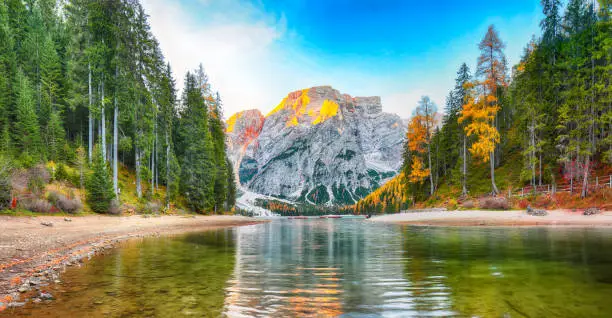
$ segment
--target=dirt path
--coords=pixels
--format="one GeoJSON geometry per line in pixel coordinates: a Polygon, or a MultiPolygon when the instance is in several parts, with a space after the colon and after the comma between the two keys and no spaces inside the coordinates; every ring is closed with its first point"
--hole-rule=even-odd
{"type": "Polygon", "coordinates": [[[562,210],[547,211],[549,215],[543,216],[533,216],[529,215],[524,211],[497,211],[472,210],[468,211],[458,211],[410,212],[377,216],[370,218],[374,222],[379,222],[431,226],[569,226],[592,227],[612,227],[612,212],[608,211],[597,215],[587,216],[582,215],[582,212],[574,212],[562,210]]]}
{"type": "Polygon", "coordinates": [[[134,237],[201,231],[224,227],[247,225],[262,222],[262,220],[237,216],[166,216],[145,218],[141,216],[115,217],[103,216],[90,216],[69,218],[44,216],[36,217],[22,217],[0,216],[0,311],[9,304],[14,304],[19,300],[21,292],[25,294],[37,289],[38,285],[57,280],[61,271],[67,266],[78,265],[84,258],[111,247],[118,242],[134,237]]]}

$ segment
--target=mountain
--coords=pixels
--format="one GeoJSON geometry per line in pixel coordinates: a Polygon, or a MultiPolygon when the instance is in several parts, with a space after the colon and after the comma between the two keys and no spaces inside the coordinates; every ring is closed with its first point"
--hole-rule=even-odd
{"type": "Polygon", "coordinates": [[[380,97],[352,97],[328,86],[320,86],[293,92],[283,99],[278,106],[265,116],[259,110],[247,110],[235,114],[228,119],[226,129],[228,152],[241,188],[247,191],[291,201],[304,202],[315,204],[353,204],[395,175],[401,166],[402,146],[406,130],[400,116],[383,112],[380,97]]]}

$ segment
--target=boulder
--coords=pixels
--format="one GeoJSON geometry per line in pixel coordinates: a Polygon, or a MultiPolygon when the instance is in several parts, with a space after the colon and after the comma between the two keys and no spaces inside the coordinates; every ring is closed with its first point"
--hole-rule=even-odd
{"type": "Polygon", "coordinates": [[[540,209],[534,209],[530,206],[528,206],[527,209],[527,214],[534,216],[545,216],[548,214],[546,210],[540,209]]]}
{"type": "Polygon", "coordinates": [[[601,212],[598,208],[592,207],[584,210],[583,215],[587,216],[594,215],[602,213],[601,212]]]}

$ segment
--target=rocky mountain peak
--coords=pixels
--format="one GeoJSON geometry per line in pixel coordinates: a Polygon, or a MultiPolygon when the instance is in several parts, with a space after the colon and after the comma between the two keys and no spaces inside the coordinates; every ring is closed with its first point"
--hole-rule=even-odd
{"type": "Polygon", "coordinates": [[[401,119],[396,115],[382,112],[381,97],[355,97],[341,93],[330,86],[318,86],[289,93],[265,118],[258,110],[243,111],[232,116],[227,122],[228,149],[241,186],[253,192],[280,198],[317,204],[352,204],[375,189],[396,173],[401,164],[401,155],[405,129],[401,119]]]}

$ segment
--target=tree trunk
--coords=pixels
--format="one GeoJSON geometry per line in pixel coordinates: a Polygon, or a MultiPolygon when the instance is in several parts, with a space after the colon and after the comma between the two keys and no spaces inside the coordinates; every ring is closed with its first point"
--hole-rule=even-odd
{"type": "Polygon", "coordinates": [[[583,169],[584,170],[581,194],[581,198],[585,198],[588,194],[588,182],[589,174],[590,166],[589,168],[590,162],[590,156],[586,154],[585,159],[585,165],[583,169]]]}
{"type": "Polygon", "coordinates": [[[117,199],[119,194],[118,189],[118,120],[119,112],[118,108],[116,92],[115,93],[114,101],[113,136],[113,154],[112,159],[113,165],[113,188],[117,199]]]}
{"type": "Polygon", "coordinates": [[[536,172],[535,171],[535,123],[533,117],[532,120],[531,127],[529,128],[530,136],[530,151],[529,155],[530,157],[531,179],[531,184],[532,188],[535,187],[536,172]]]}
{"type": "Polygon", "coordinates": [[[463,135],[463,159],[462,180],[462,196],[467,196],[467,190],[466,186],[467,172],[467,136],[463,135]]]}
{"type": "Polygon", "coordinates": [[[542,151],[540,148],[539,157],[539,184],[541,187],[542,183],[542,151]]]}
{"type": "Polygon", "coordinates": [[[490,152],[490,168],[492,187],[492,194],[496,195],[497,193],[498,195],[499,191],[495,183],[495,177],[494,172],[495,164],[494,162],[495,158],[494,154],[494,150],[490,152]]]}
{"type": "Polygon", "coordinates": [[[170,182],[171,184],[170,177],[170,147],[168,135],[168,131],[166,130],[165,134],[166,150],[166,208],[169,209],[170,205],[170,182]]]}
{"type": "Polygon", "coordinates": [[[105,112],[104,97],[105,99],[104,88],[104,82],[101,82],[101,142],[102,154],[104,159],[107,160],[106,137],[105,112]]]}
{"type": "Polygon", "coordinates": [[[429,168],[430,190],[430,195],[433,195],[434,189],[433,175],[432,171],[431,156],[430,142],[428,145],[428,154],[429,168]]]}
{"type": "Polygon", "coordinates": [[[150,190],[151,197],[155,196],[154,195],[155,189],[155,164],[155,143],[153,143],[151,151],[151,166],[150,164],[151,170],[150,190]]]}
{"type": "Polygon", "coordinates": [[[136,187],[137,197],[140,199],[142,196],[141,175],[141,168],[140,170],[141,162],[141,158],[140,151],[138,145],[136,145],[135,148],[135,159],[136,179],[136,187]]]}
{"type": "Polygon", "coordinates": [[[93,102],[92,89],[92,81],[91,66],[92,65],[88,64],[88,87],[89,107],[88,114],[89,112],[88,119],[88,159],[90,165],[92,162],[93,140],[93,125],[92,106],[93,102]]]}
{"type": "Polygon", "coordinates": [[[156,148],[155,155],[156,169],[154,170],[155,176],[155,189],[158,190],[159,184],[159,159],[158,155],[159,151],[158,139],[157,124],[157,120],[155,123],[155,150],[156,148]]]}

